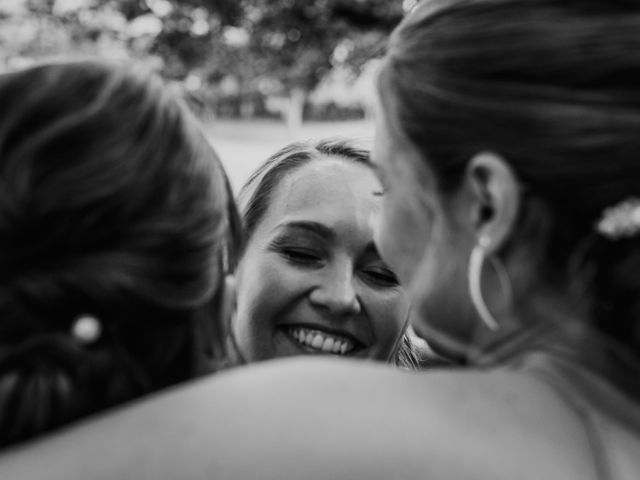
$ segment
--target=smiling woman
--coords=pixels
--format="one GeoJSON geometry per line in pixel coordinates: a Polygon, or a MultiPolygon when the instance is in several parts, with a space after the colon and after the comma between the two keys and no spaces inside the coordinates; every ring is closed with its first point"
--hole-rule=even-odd
{"type": "Polygon", "coordinates": [[[394,274],[382,260],[373,242],[375,226],[381,209],[382,188],[371,167],[368,153],[345,142],[336,140],[289,145],[272,156],[254,173],[240,193],[240,204],[248,234],[248,241],[238,274],[238,311],[234,325],[235,335],[242,354],[250,361],[305,354],[326,354],[383,360],[394,360],[403,365],[412,365],[408,341],[402,337],[409,315],[409,303],[394,274]]]}

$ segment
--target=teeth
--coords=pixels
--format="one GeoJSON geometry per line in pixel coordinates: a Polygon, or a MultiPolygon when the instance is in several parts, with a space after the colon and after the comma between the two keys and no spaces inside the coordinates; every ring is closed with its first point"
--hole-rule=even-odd
{"type": "Polygon", "coordinates": [[[352,350],[354,347],[353,341],[345,337],[341,337],[333,335],[320,331],[297,327],[293,327],[288,329],[290,336],[300,343],[324,353],[330,353],[340,355],[344,355],[352,350]]]}

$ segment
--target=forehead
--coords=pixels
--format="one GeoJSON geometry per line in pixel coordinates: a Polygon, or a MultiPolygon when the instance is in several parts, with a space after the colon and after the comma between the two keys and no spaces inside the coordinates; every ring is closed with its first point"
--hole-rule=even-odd
{"type": "Polygon", "coordinates": [[[330,223],[340,220],[351,221],[359,221],[376,213],[380,207],[382,188],[370,166],[357,163],[351,160],[325,156],[319,159],[313,160],[286,175],[274,190],[264,223],[279,222],[286,218],[301,217],[308,219],[330,223]]]}

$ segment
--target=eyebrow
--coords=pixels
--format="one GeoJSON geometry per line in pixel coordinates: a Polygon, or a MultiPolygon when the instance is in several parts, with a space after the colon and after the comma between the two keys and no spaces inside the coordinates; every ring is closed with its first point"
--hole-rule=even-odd
{"type": "Polygon", "coordinates": [[[276,227],[277,229],[284,228],[289,228],[300,229],[312,232],[318,235],[327,240],[333,240],[336,236],[336,232],[331,228],[321,223],[310,221],[290,221],[288,222],[284,222],[280,224],[276,227]]]}

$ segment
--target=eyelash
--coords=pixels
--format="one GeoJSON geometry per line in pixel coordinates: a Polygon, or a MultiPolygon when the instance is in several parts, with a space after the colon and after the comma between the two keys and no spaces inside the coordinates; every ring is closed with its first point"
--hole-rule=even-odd
{"type": "Polygon", "coordinates": [[[399,282],[397,278],[391,270],[384,268],[379,267],[374,269],[370,268],[363,271],[370,280],[377,285],[385,287],[391,287],[398,286],[399,282]]]}
{"type": "MultiPolygon", "coordinates": [[[[293,246],[283,245],[276,242],[272,245],[278,253],[291,263],[296,265],[313,267],[318,266],[323,262],[323,253],[316,250],[307,248],[293,246]]],[[[360,271],[367,282],[379,287],[387,288],[399,286],[399,282],[395,274],[387,268],[378,266],[366,267],[360,271]]]]}
{"type": "Polygon", "coordinates": [[[322,259],[321,254],[313,250],[296,247],[278,246],[277,248],[280,254],[290,262],[301,265],[315,265],[321,262],[322,259]]]}

